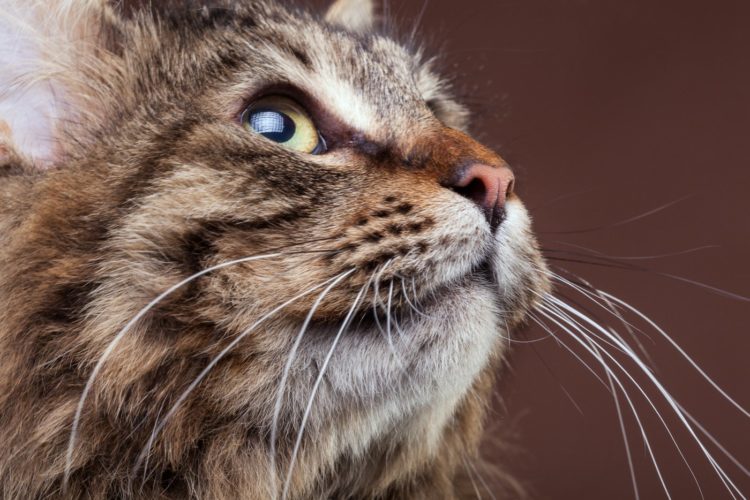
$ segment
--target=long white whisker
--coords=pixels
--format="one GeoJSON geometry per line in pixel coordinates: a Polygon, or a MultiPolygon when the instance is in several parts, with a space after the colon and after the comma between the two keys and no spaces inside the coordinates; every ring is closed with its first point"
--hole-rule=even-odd
{"type": "MultiPolygon", "coordinates": [[[[636,343],[638,347],[649,360],[650,358],[646,350],[635,333],[636,330],[641,333],[635,326],[626,321],[618,309],[609,301],[605,298],[590,292],[582,287],[551,271],[540,269],[540,271],[544,273],[554,280],[571,288],[593,302],[594,304],[613,316],[620,322],[636,343]]],[[[619,333],[613,329],[609,328],[611,334],[618,338],[623,345],[628,345],[619,333]]],[[[599,292],[595,288],[591,287],[592,290],[599,292]]],[[[595,336],[597,335],[592,332],[588,332],[595,336]]]]}
{"type": "Polygon", "coordinates": [[[683,407],[678,404],[687,418],[697,427],[699,431],[707,437],[711,443],[715,446],[739,469],[748,477],[750,477],[750,471],[713,436],[704,426],[683,407]]]}
{"type": "Polygon", "coordinates": [[[381,306],[382,302],[379,296],[379,288],[377,284],[382,273],[385,268],[392,261],[388,261],[378,275],[374,283],[373,306],[373,312],[376,318],[378,317],[378,308],[384,309],[386,313],[386,329],[384,330],[380,322],[376,320],[376,326],[380,332],[385,338],[391,354],[396,362],[399,366],[399,370],[410,379],[412,379],[407,369],[405,364],[398,353],[393,342],[393,337],[391,332],[392,328],[393,320],[391,313],[391,308],[393,285],[393,281],[390,282],[388,299],[384,307],[381,306]]]}
{"type": "Polygon", "coordinates": [[[600,291],[602,295],[626,308],[638,316],[645,321],[651,326],[673,346],[711,386],[746,417],[750,418],[750,412],[743,407],[737,402],[712,379],[686,352],[679,344],[675,341],[657,324],[647,316],[628,303],[606,292],[600,291]]]}
{"type": "Polygon", "coordinates": [[[304,434],[305,428],[310,415],[315,398],[319,389],[331,360],[342,336],[348,327],[367,290],[367,284],[361,288],[361,289],[354,301],[335,338],[320,369],[319,374],[312,389],[300,426],[292,455],[290,460],[289,467],[282,492],[282,500],[286,500],[296,461],[304,434]]]}
{"type": "MultiPolygon", "coordinates": [[[[700,483],[671,430],[659,411],[651,398],[624,367],[621,363],[616,360],[610,353],[603,349],[597,351],[607,356],[625,375],[638,390],[651,407],[657,417],[660,421],[675,447],[683,462],[686,466],[692,477],[697,487],[702,498],[704,498],[702,489],[700,483]]],[[[558,308],[553,304],[547,304],[553,308],[556,315],[579,332],[589,343],[598,345],[591,336],[592,334],[591,330],[580,324],[563,311],[558,308]]],[[[628,355],[632,357],[636,354],[630,349],[628,349],[628,355]]],[[[629,347],[625,343],[624,347],[629,347]]]]}
{"type": "Polygon", "coordinates": [[[393,351],[395,352],[395,347],[393,343],[391,331],[392,319],[392,302],[393,286],[393,282],[391,279],[389,286],[389,291],[386,310],[386,329],[389,343],[393,351]]]}
{"type": "Polygon", "coordinates": [[[429,4],[429,0],[424,0],[423,5],[414,22],[412,30],[409,39],[412,43],[416,40],[417,34],[419,30],[428,6],[429,4]]]}
{"type": "Polygon", "coordinates": [[[377,326],[379,330],[386,338],[389,348],[400,364],[400,359],[397,354],[392,340],[391,329],[392,320],[391,315],[391,302],[393,287],[393,280],[390,281],[389,292],[389,297],[385,305],[386,319],[386,329],[384,330],[378,315],[378,309],[381,308],[380,291],[379,285],[382,275],[386,269],[393,261],[392,259],[385,263],[379,272],[375,276],[373,283],[373,299],[372,307],[377,326]]]}
{"type": "Polygon", "coordinates": [[[423,309],[424,309],[417,293],[416,288],[416,282],[414,276],[412,276],[411,281],[413,294],[416,305],[423,309]]]}
{"type": "Polygon", "coordinates": [[[553,279],[563,284],[568,286],[591,300],[598,306],[614,316],[621,323],[648,361],[652,362],[650,355],[641,342],[636,332],[643,333],[637,328],[625,319],[618,308],[607,298],[601,295],[600,291],[581,278],[577,276],[576,277],[592,290],[590,291],[567,279],[553,272],[548,272],[548,275],[553,279]]]}
{"type": "Polygon", "coordinates": [[[207,365],[187,388],[183,392],[175,402],[170,410],[156,427],[156,431],[149,440],[141,453],[137,462],[134,467],[134,473],[140,467],[149,451],[157,435],[159,434],[166,424],[177,411],[180,406],[215,366],[247,336],[263,323],[291,304],[304,297],[318,290],[339,278],[338,275],[297,295],[275,308],[263,316],[240,334],[230,343],[207,365]]]}
{"type": "MultiPolygon", "coordinates": [[[[612,394],[622,438],[624,446],[635,499],[639,500],[640,496],[629,440],[621,407],[620,402],[612,375],[609,370],[605,372],[612,394]]],[[[599,348],[596,343],[589,339],[586,340],[594,350],[600,363],[604,364],[605,362],[602,356],[599,348]]]]}
{"type": "MultiPolygon", "coordinates": [[[[701,450],[704,456],[712,466],[715,471],[726,487],[730,494],[734,497],[733,491],[736,491],[743,499],[744,497],[741,492],[728,475],[721,467],[696,433],[692,426],[681,411],[675,400],[653,373],[633,351],[629,350],[628,355],[651,381],[667,402],[701,450]]],[[[549,299],[560,307],[566,310],[605,335],[611,335],[603,328],[584,314],[553,296],[548,295],[549,299]]],[[[614,300],[620,300],[610,296],[614,300]]],[[[637,313],[642,316],[642,313],[637,313]]]]}
{"type": "Polygon", "coordinates": [[[378,314],[378,304],[380,300],[380,286],[379,288],[380,279],[386,269],[393,261],[392,259],[385,263],[379,271],[373,274],[372,282],[373,292],[372,305],[373,315],[376,324],[379,330],[383,333],[383,328],[380,321],[378,314]]]}
{"type": "MultiPolygon", "coordinates": [[[[408,304],[412,310],[420,316],[424,317],[428,319],[435,319],[422,311],[418,308],[416,306],[409,297],[406,288],[404,279],[402,277],[401,282],[404,296],[408,304]]],[[[415,296],[416,298],[416,292],[414,292],[415,296]]]]}
{"type": "Polygon", "coordinates": [[[93,386],[94,381],[113,352],[124,337],[141,319],[166,298],[186,285],[212,272],[243,263],[282,256],[285,253],[273,253],[269,254],[259,255],[234,260],[213,266],[194,274],[174,285],[159,295],[144,307],[117,333],[102,354],[90,375],[79,399],[75,414],[67,447],[63,486],[65,491],[69,479],[72,466],[73,458],[81,417],[86,400],[93,386]]]}
{"type": "MultiPolygon", "coordinates": [[[[597,373],[592,370],[585,362],[572,351],[565,346],[561,342],[542,321],[530,313],[529,316],[535,323],[548,332],[548,338],[552,338],[559,346],[567,349],[572,354],[577,357],[578,361],[582,363],[589,371],[593,373],[594,377],[602,383],[603,382],[597,373]]],[[[560,388],[576,410],[583,416],[584,412],[569,390],[559,381],[554,373],[541,356],[537,353],[538,357],[550,374],[555,380],[560,388]]],[[[611,388],[608,388],[605,384],[605,388],[611,392],[611,388]]]]}
{"type": "Polygon", "coordinates": [[[311,308],[290,351],[282,376],[277,393],[272,421],[270,444],[270,472],[272,475],[272,479],[271,483],[273,492],[272,499],[278,498],[277,474],[276,459],[276,444],[278,437],[278,422],[281,411],[284,393],[291,368],[302,340],[316,311],[329,292],[343,280],[356,271],[352,268],[349,272],[342,274],[323,290],[311,308]]]}
{"type": "MultiPolygon", "coordinates": [[[[556,336],[553,331],[532,313],[528,316],[553,337],[561,347],[565,348],[568,352],[576,358],[576,360],[588,370],[606,390],[611,391],[607,384],[598,373],[575,352],[571,349],[556,336]]],[[[543,314],[557,325],[558,327],[563,328],[558,322],[548,316],[544,311],[541,305],[538,307],[539,313],[543,314]]]]}
{"type": "MultiPolygon", "coordinates": [[[[612,302],[598,290],[589,284],[582,280],[596,295],[588,291],[574,283],[554,273],[549,273],[553,278],[585,295],[600,306],[604,308],[597,298],[605,302],[607,306],[606,309],[617,316],[625,327],[629,329],[631,325],[623,319],[612,302]]],[[[744,472],[748,472],[737,460],[734,456],[733,456],[719,443],[680,405],[681,409],[694,425],[700,429],[702,433],[712,441],[722,452],[726,456],[744,472]]],[[[631,334],[638,344],[644,354],[648,356],[645,350],[632,332],[631,334]]],[[[615,330],[609,329],[612,334],[616,335],[615,330]]],[[[625,344],[624,340],[620,339],[620,341],[625,344]]],[[[698,487],[700,490],[700,483],[698,487]]]]}
{"type": "MultiPolygon", "coordinates": [[[[631,478],[631,483],[633,488],[635,499],[639,500],[640,496],[638,486],[635,470],[629,439],[619,398],[615,389],[615,385],[609,372],[607,372],[606,375],[612,392],[620,429],[626,453],[626,457],[631,478]]],[[[600,354],[601,361],[603,362],[603,359],[600,354]]]]}
{"type": "MultiPolygon", "coordinates": [[[[632,455],[622,410],[615,386],[609,371],[605,370],[610,392],[613,398],[618,418],[618,421],[623,439],[634,493],[636,500],[640,498],[632,455]]],[[[539,320],[532,316],[532,318],[544,329],[553,335],[551,331],[539,320]]],[[[568,349],[576,357],[592,372],[594,371],[576,355],[572,350],[568,349]]],[[[596,356],[601,365],[606,364],[600,354],[596,356]]],[[[594,374],[601,382],[601,380],[595,372],[594,374]]],[[[590,345],[596,349],[595,344],[590,345]]]]}
{"type": "MultiPolygon", "coordinates": [[[[604,344],[609,346],[621,353],[627,355],[629,354],[629,347],[622,339],[617,333],[613,333],[616,340],[613,341],[608,338],[604,338],[600,335],[592,331],[588,330],[588,334],[598,340],[604,344]]],[[[554,307],[554,304],[547,303],[548,306],[554,307]]],[[[560,312],[558,308],[556,312],[560,312]]],[[[571,324],[575,324],[572,321],[571,324]]],[[[561,316],[565,316],[564,314],[561,316]]]]}
{"type": "MultiPolygon", "coordinates": [[[[600,353],[578,337],[571,331],[552,316],[553,311],[546,312],[541,309],[539,312],[569,335],[572,339],[581,345],[587,351],[598,360],[605,371],[610,375],[609,379],[615,382],[624,396],[631,410],[641,434],[642,440],[656,471],[658,477],[667,497],[672,498],[662,474],[644,427],[633,402],[627,390],[617,376],[612,370],[604,361],[600,353]]],[[[566,346],[570,352],[574,351],[566,346]]]]}
{"type": "MultiPolygon", "coordinates": [[[[649,454],[660,478],[662,485],[669,497],[669,494],[652,450],[651,451],[647,435],[641,424],[640,419],[624,386],[615,374],[608,368],[604,359],[602,356],[600,346],[592,339],[582,332],[580,332],[579,326],[570,318],[559,310],[554,310],[546,309],[549,313],[554,315],[581,333],[581,334],[592,349],[590,352],[594,355],[599,362],[601,366],[605,367],[605,372],[615,406],[618,418],[618,422],[623,440],[633,489],[636,500],[640,498],[632,455],[629,442],[628,436],[620,403],[615,386],[615,379],[617,379],[617,384],[628,401],[630,407],[642,432],[642,437],[646,446],[649,450],[649,454]]],[[[557,324],[571,335],[573,333],[564,328],[561,324],[556,322],[557,324]]]]}
{"type": "Polygon", "coordinates": [[[398,334],[400,340],[403,342],[405,337],[405,332],[404,332],[395,316],[392,312],[393,281],[391,281],[389,287],[389,295],[387,304],[388,314],[387,313],[388,320],[388,324],[393,326],[398,334]]]}
{"type": "MultiPolygon", "coordinates": [[[[732,498],[737,498],[734,494],[735,490],[741,498],[745,498],[742,493],[708,450],[701,439],[699,438],[681,410],[681,406],[677,402],[661,383],[660,383],[651,370],[647,368],[641,360],[631,351],[629,356],[647,376],[662,395],[693,439],[728,491],[732,498]]],[[[558,300],[558,302],[582,319],[596,328],[601,329],[598,324],[579,311],[558,300]]],[[[693,474],[692,469],[683,455],[683,460],[693,474]]],[[[696,482],[700,491],[700,486],[696,478],[696,482]]],[[[553,296],[551,300],[557,300],[553,296]]]]}
{"type": "Polygon", "coordinates": [[[399,277],[400,279],[402,291],[405,300],[409,306],[409,317],[413,324],[414,321],[414,308],[412,303],[408,296],[408,295],[403,277],[399,277]]]}
{"type": "MultiPolygon", "coordinates": [[[[158,412],[156,414],[157,421],[153,423],[152,434],[153,435],[155,429],[156,423],[160,417],[164,408],[165,401],[161,401],[158,412]]],[[[139,493],[143,495],[143,489],[145,485],[146,479],[145,474],[143,480],[141,483],[139,493]]],[[[131,491],[133,475],[128,478],[128,491],[131,491]]],[[[144,470],[148,470],[148,458],[147,458],[144,466],[144,470]]],[[[131,432],[131,436],[135,431],[135,430],[131,432]]]]}

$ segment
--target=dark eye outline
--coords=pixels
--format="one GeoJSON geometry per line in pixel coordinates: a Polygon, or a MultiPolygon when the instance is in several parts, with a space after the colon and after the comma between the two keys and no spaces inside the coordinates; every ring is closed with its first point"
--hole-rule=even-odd
{"type": "MultiPolygon", "coordinates": [[[[284,147],[284,143],[280,143],[264,136],[256,131],[255,133],[282,147],[286,150],[301,154],[306,154],[318,156],[327,153],[329,150],[327,142],[314,118],[306,106],[302,105],[299,100],[291,96],[286,92],[267,92],[257,96],[245,106],[243,111],[239,116],[239,121],[241,126],[248,130],[252,130],[245,125],[248,121],[250,113],[257,111],[256,105],[264,100],[277,98],[287,100],[300,109],[309,120],[317,135],[318,139],[318,143],[314,149],[308,152],[288,147],[284,147]]],[[[279,110],[278,113],[288,116],[289,115],[279,110]]]]}

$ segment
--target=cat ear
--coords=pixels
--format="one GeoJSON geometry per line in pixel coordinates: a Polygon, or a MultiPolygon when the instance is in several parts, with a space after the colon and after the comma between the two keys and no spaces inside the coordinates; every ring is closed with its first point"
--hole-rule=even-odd
{"type": "Polygon", "coordinates": [[[326,19],[329,23],[343,27],[351,31],[359,33],[364,33],[369,31],[373,28],[375,21],[375,9],[374,0],[336,0],[329,9],[326,15],[326,19]]]}
{"type": "Polygon", "coordinates": [[[84,108],[85,93],[74,75],[80,73],[80,67],[89,66],[85,56],[97,50],[104,19],[109,18],[111,13],[103,0],[0,0],[0,107],[0,156],[15,155],[42,169],[52,166],[60,154],[60,130],[63,123],[84,118],[79,111],[84,108]]]}

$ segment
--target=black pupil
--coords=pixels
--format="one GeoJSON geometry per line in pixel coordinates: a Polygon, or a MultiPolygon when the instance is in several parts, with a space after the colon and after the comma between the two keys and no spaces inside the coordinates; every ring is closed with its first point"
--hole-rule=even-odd
{"type": "Polygon", "coordinates": [[[249,118],[249,123],[253,130],[271,140],[280,143],[284,143],[290,140],[294,135],[296,131],[296,126],[294,122],[290,117],[283,113],[278,111],[267,109],[253,110],[249,118]]]}

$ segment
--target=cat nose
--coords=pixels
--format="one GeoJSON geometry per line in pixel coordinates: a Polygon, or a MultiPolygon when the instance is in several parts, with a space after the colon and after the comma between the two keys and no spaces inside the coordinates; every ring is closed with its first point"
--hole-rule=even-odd
{"type": "Polygon", "coordinates": [[[469,166],[463,173],[452,187],[454,191],[475,203],[483,212],[492,230],[495,231],[504,218],[504,208],[507,200],[513,192],[515,181],[512,171],[506,165],[494,166],[478,163],[469,166]]]}

